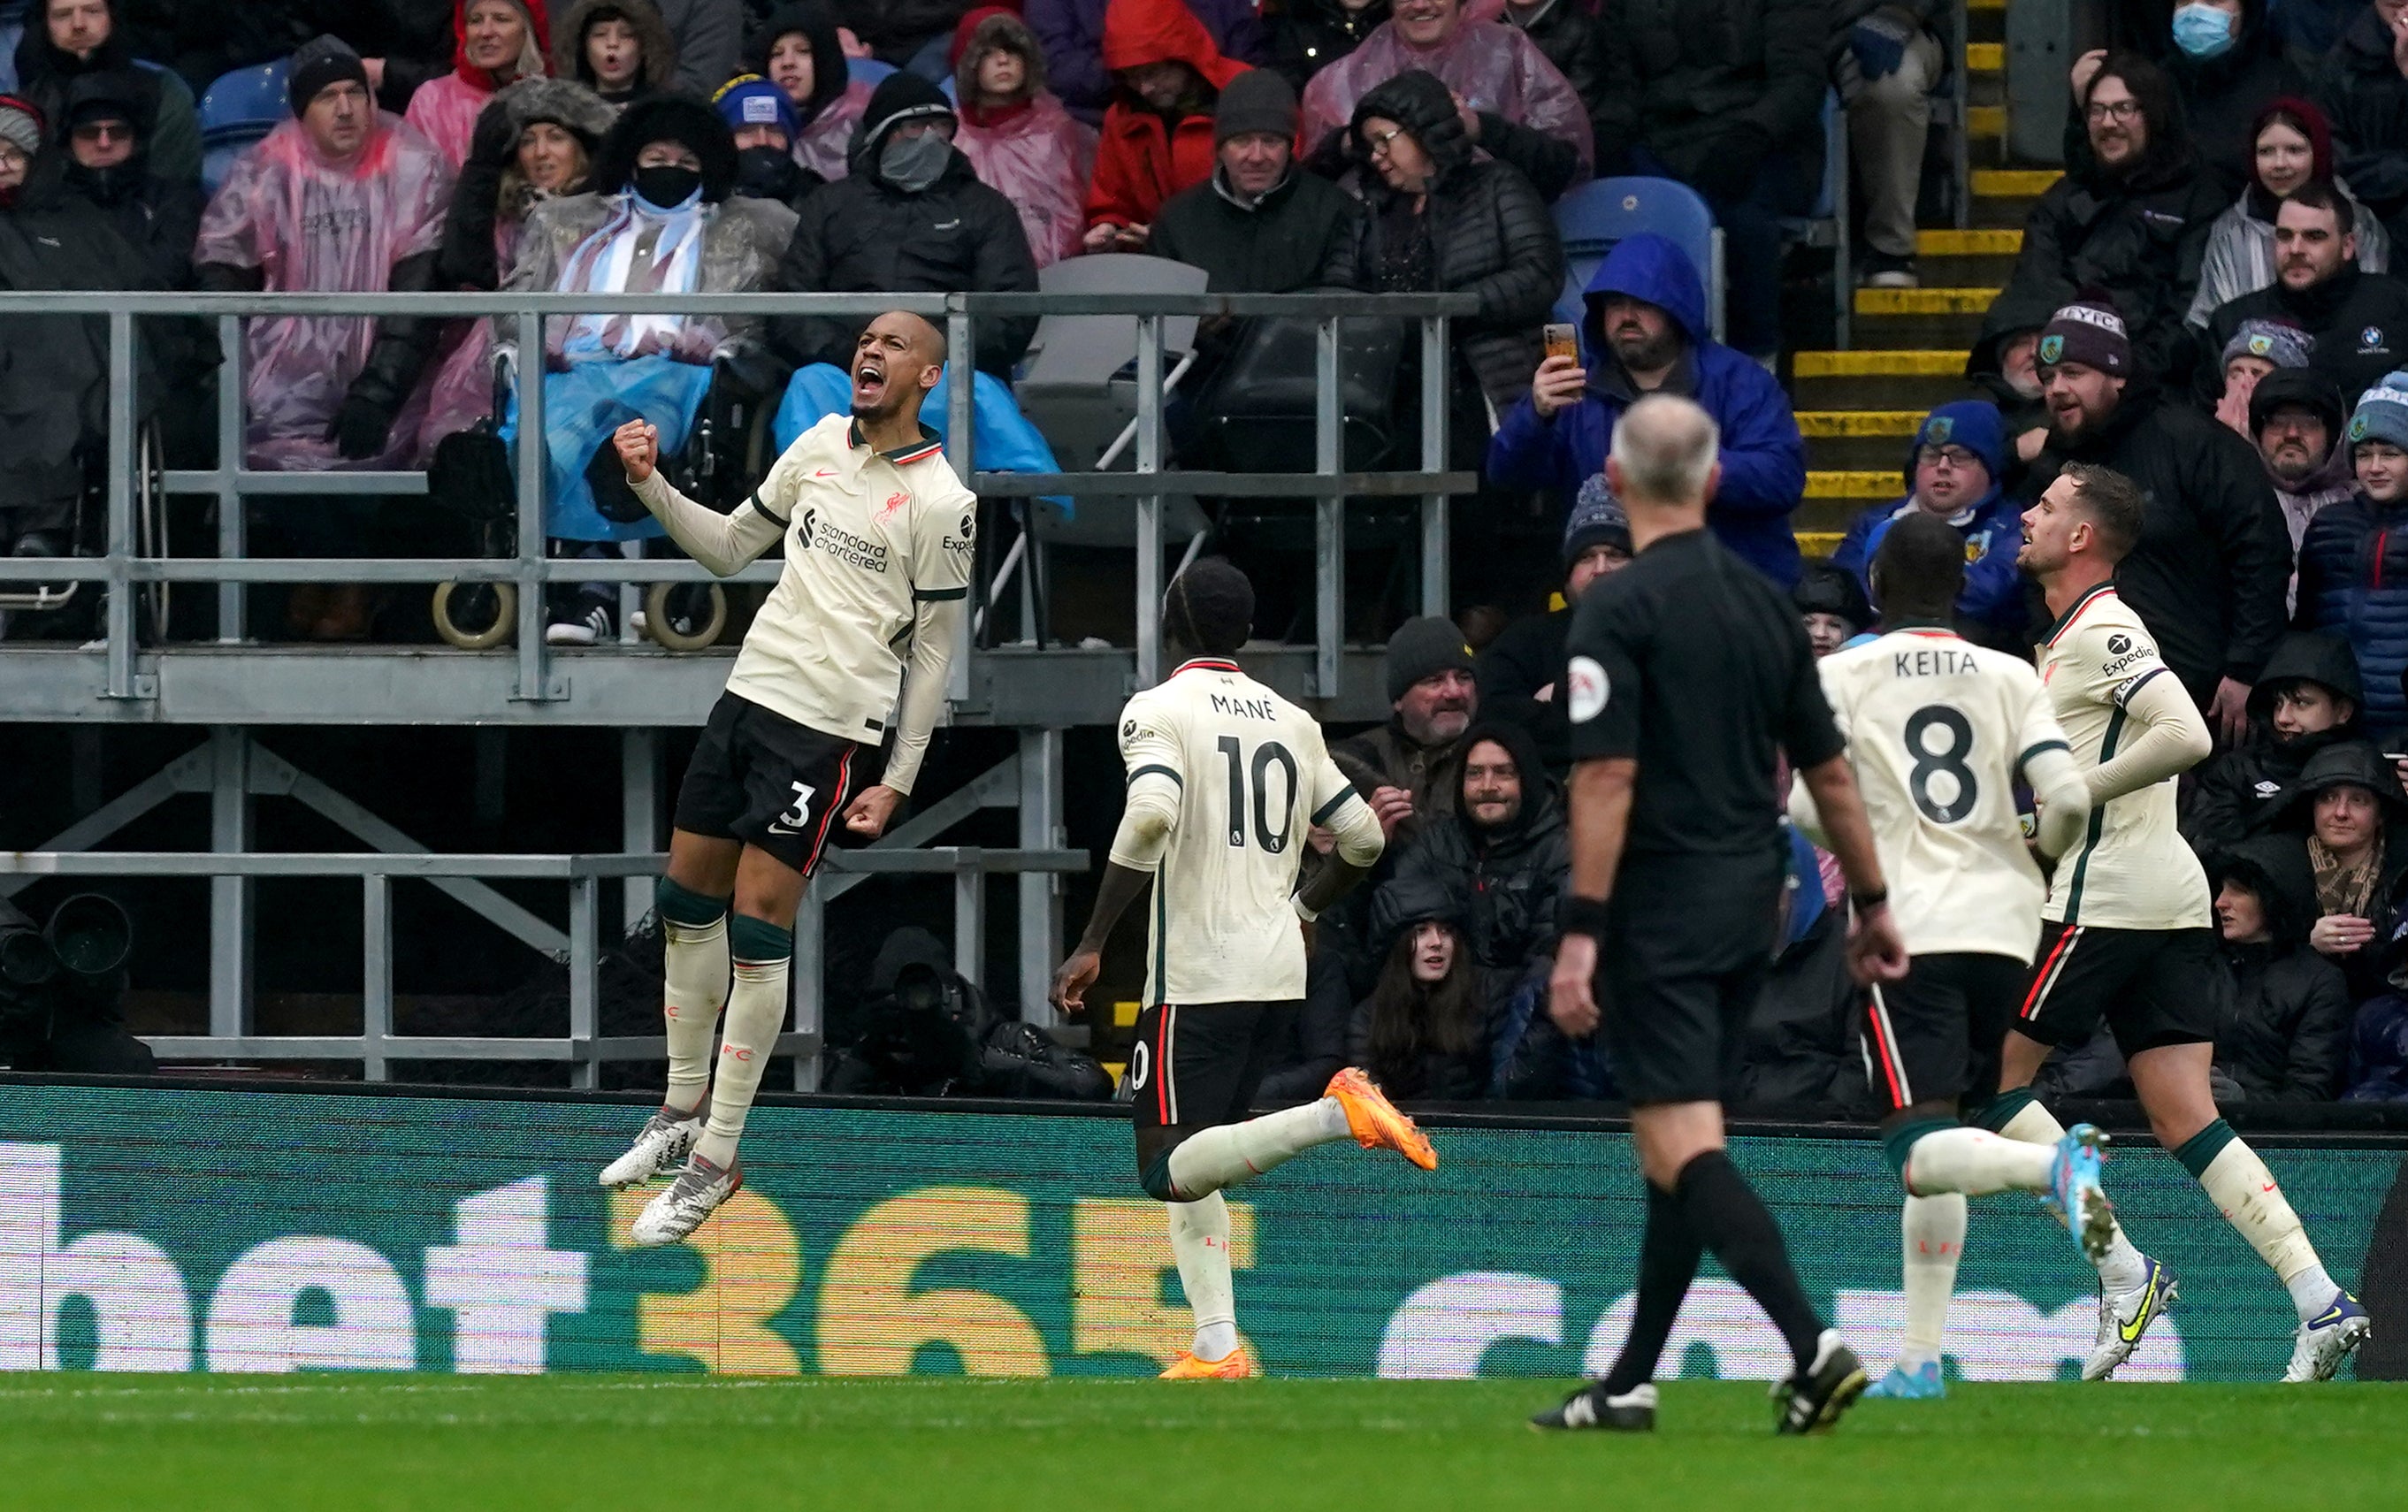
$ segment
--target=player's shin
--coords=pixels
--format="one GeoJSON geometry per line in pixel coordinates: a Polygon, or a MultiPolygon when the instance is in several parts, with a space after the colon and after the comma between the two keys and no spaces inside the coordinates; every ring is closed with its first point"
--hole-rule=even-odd
{"type": "Polygon", "coordinates": [[[2329,1306],[2339,1289],[2328,1274],[2296,1214],[2263,1161],[2219,1118],[2175,1151],[2178,1160],[2190,1171],[2234,1228],[2250,1243],[2287,1288],[2303,1322],[2329,1306]]]}
{"type": "Polygon", "coordinates": [[[699,1107],[708,1091],[718,1016],[727,998],[730,964],[727,933],[727,900],[698,893],[664,877],[655,891],[664,938],[664,1010],[668,1065],[664,1105],[687,1114],[699,1107]]]}
{"type": "Polygon", "coordinates": [[[1239,1346],[1234,1319],[1234,1293],[1228,1248],[1230,1221],[1224,1198],[1217,1191],[1193,1202],[1165,1204],[1170,1244],[1194,1321],[1193,1353],[1199,1362],[1226,1360],[1239,1346]]]}
{"type": "Polygon", "coordinates": [[[728,1000],[707,1125],[695,1148],[695,1155],[723,1168],[732,1163],[751,1105],[773,1050],[788,1006],[792,931],[739,913],[729,922],[728,936],[733,963],[733,988],[728,1000]]]}
{"type": "MultiPolygon", "coordinates": [[[[2038,1146],[2053,1146],[2066,1135],[2064,1128],[2027,1088],[2003,1092],[1977,1118],[1980,1125],[2009,1139],[2038,1146]]],[[[2127,1293],[2147,1284],[2148,1260],[2133,1246],[2118,1221],[2114,1221],[2105,1255],[2096,1264],[2101,1283],[2109,1293],[2127,1293]]]]}
{"type": "Polygon", "coordinates": [[[1191,1201],[1257,1177],[1309,1148],[1347,1138],[1351,1134],[1344,1112],[1336,1097],[1325,1097],[1313,1103],[1257,1117],[1240,1123],[1211,1127],[1187,1137],[1168,1156],[1168,1172],[1178,1201],[1191,1201]]]}
{"type": "Polygon", "coordinates": [[[1902,1274],[1905,1297],[1905,1320],[1899,1365],[1911,1371],[1941,1361],[1946,1317],[1968,1225],[1967,1205],[1963,1193],[1949,1192],[1931,1196],[1908,1195],[1901,1214],[1902,1274]]]}

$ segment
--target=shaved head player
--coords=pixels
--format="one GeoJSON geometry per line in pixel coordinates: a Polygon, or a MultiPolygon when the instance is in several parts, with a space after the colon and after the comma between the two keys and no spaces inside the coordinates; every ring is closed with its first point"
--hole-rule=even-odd
{"type": "Polygon", "coordinates": [[[726,517],[682,496],[659,474],[657,432],[640,420],[621,427],[613,439],[635,492],[681,548],[719,576],[735,573],[783,538],[784,570],[750,630],[685,775],[676,808],[668,867],[656,894],[665,935],[665,1016],[669,1060],[665,1102],[600,1181],[614,1189],[677,1173],[632,1225],[636,1243],[652,1247],[681,1240],[742,1184],[736,1147],[786,1011],[793,922],[804,887],[839,815],[851,833],[876,837],[910,790],[941,704],[972,563],[977,505],[918,416],[946,361],[943,334],[917,315],[882,314],[860,334],[853,362],[851,415],[830,415],[796,439],[745,502],[726,517]]]}

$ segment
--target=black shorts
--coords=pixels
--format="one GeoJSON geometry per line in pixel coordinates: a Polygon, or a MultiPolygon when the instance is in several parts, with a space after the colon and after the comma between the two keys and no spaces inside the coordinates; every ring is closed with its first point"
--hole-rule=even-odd
{"type": "Polygon", "coordinates": [[[1978,1106],[1997,1095],[2002,1039],[2025,995],[2030,968],[2010,956],[1963,951],[1914,957],[1908,976],[1899,982],[1874,985],[1869,992],[1864,1047],[1873,1089],[1892,1113],[1916,1104],[1945,1102],[1978,1106]]]}
{"type": "Polygon", "coordinates": [[[1254,1001],[1149,1006],[1140,1014],[1127,1068],[1135,1122],[1140,1128],[1174,1126],[1198,1128],[1240,1121],[1247,1117],[1254,1094],[1286,1037],[1301,1003],[1254,1001]]]}
{"type": "Polygon", "coordinates": [[[2088,1040],[2103,1017],[2125,1058],[2161,1046],[2212,1041],[2230,990],[2230,977],[2210,929],[2137,930],[2046,922],[2029,985],[2013,1027],[2028,1037],[2057,1047],[2088,1040]]]}
{"type": "Polygon", "coordinates": [[[1784,862],[1777,852],[1762,856],[1647,858],[1627,862],[1616,878],[1606,939],[1599,940],[1599,1001],[1610,1068],[1625,1097],[1633,1104],[1721,1101],[1736,1078],[1745,1049],[1745,1029],[1769,977],[1784,862]]]}
{"type": "Polygon", "coordinates": [[[813,869],[842,810],[851,802],[877,752],[842,738],[811,730],[732,692],[724,692],[714,706],[684,775],[673,817],[676,828],[705,836],[738,839],[807,876],[813,869]]]}

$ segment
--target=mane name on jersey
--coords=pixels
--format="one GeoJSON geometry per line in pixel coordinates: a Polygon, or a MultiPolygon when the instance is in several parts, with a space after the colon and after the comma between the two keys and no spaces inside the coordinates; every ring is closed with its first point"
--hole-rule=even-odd
{"type": "Polygon", "coordinates": [[[1899,678],[1942,676],[1975,673],[1980,669],[1970,649],[1958,646],[1928,645],[1913,649],[1893,651],[1893,676],[1899,678]]]}
{"type": "Polygon", "coordinates": [[[1273,703],[1268,699],[1253,699],[1229,697],[1219,693],[1210,695],[1210,707],[1213,713],[1264,720],[1274,720],[1277,717],[1273,703]]]}

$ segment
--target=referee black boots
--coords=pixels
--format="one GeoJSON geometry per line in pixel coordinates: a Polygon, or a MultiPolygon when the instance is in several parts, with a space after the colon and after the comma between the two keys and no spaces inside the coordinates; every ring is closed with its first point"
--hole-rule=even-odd
{"type": "Polygon", "coordinates": [[[1655,1428],[1658,1391],[1653,1383],[1642,1383],[1620,1395],[1610,1395],[1600,1381],[1570,1394],[1558,1407],[1536,1415],[1529,1420],[1535,1430],[1588,1429],[1625,1432],[1652,1432],[1655,1428]]]}
{"type": "Polygon", "coordinates": [[[1828,1329],[1822,1334],[1814,1362],[1807,1370],[1775,1385],[1772,1395],[1782,1405],[1776,1432],[1783,1434],[1806,1434],[1828,1430],[1867,1390],[1868,1376],[1858,1357],[1843,1343],[1836,1331],[1828,1329]]]}

